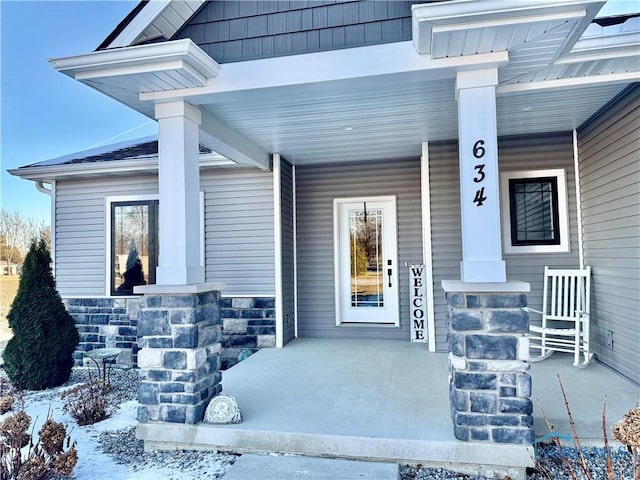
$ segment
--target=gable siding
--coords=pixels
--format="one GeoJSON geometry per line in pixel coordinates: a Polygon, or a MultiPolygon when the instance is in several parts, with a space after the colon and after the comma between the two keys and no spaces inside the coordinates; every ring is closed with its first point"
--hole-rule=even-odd
{"type": "Polygon", "coordinates": [[[195,16],[175,35],[174,39],[190,38],[219,63],[225,63],[370,45],[411,40],[411,4],[425,2],[368,0],[364,1],[341,0],[319,1],[280,1],[248,0],[234,1],[208,1],[195,16]]]}
{"type": "Polygon", "coordinates": [[[293,167],[287,162],[281,159],[281,221],[282,243],[282,280],[283,302],[282,308],[283,316],[283,343],[285,344],[292,340],[295,336],[295,291],[294,264],[295,260],[294,253],[294,209],[293,180],[293,167]]]}
{"type": "Polygon", "coordinates": [[[579,156],[585,263],[592,266],[592,348],[599,360],[640,385],[640,141],[640,87],[636,87],[628,92],[579,132],[579,156]],[[613,350],[606,345],[606,330],[613,331],[613,350]]]}
{"type": "Polygon", "coordinates": [[[107,278],[106,265],[106,223],[105,212],[107,196],[119,196],[157,194],[157,178],[152,176],[134,176],[76,180],[60,180],[56,182],[55,207],[55,272],[57,287],[62,297],[100,297],[105,295],[107,278]]]}
{"type": "MultiPolygon", "coordinates": [[[[558,267],[576,268],[579,264],[577,237],[577,215],[573,168],[573,150],[571,133],[542,137],[499,139],[499,171],[564,168],[566,172],[569,214],[570,252],[547,254],[519,254],[503,255],[506,265],[508,279],[519,280],[530,283],[531,289],[528,299],[530,307],[539,308],[542,302],[543,265],[558,267]]],[[[429,145],[429,155],[434,288],[434,309],[436,324],[437,351],[446,351],[448,347],[446,341],[447,328],[445,323],[446,309],[441,280],[459,279],[462,254],[459,184],[458,147],[456,142],[438,142],[429,145]]]]}
{"type": "Polygon", "coordinates": [[[418,159],[411,159],[363,164],[303,166],[296,167],[296,207],[298,279],[298,333],[300,337],[392,339],[409,341],[409,282],[407,269],[403,267],[406,262],[410,264],[420,263],[422,258],[420,184],[420,163],[418,159]],[[400,290],[400,327],[378,326],[335,326],[335,313],[333,200],[337,198],[381,195],[397,195],[398,255],[400,290]]]}

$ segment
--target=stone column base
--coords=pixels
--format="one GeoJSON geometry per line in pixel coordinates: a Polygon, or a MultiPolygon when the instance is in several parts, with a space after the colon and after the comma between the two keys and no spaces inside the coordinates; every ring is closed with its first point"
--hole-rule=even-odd
{"type": "Polygon", "coordinates": [[[534,439],[531,394],[531,378],[529,374],[527,333],[529,324],[528,312],[523,309],[527,306],[528,283],[512,282],[492,284],[480,284],[446,281],[442,283],[446,294],[449,337],[450,399],[455,436],[458,440],[521,444],[531,444],[534,439]]]}
{"type": "Polygon", "coordinates": [[[141,380],[138,392],[138,400],[141,405],[138,410],[138,420],[142,422],[153,421],[193,424],[202,421],[207,404],[216,395],[222,391],[220,367],[221,331],[220,308],[220,294],[218,290],[202,291],[193,288],[188,294],[176,287],[173,294],[164,285],[161,291],[154,291],[150,286],[145,288],[145,294],[140,300],[140,310],[138,324],[139,343],[138,362],[141,380]]]}

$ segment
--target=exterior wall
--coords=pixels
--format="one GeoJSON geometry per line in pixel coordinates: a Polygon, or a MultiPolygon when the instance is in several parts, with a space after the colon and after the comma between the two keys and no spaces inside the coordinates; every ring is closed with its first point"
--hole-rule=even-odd
{"type": "Polygon", "coordinates": [[[579,131],[579,163],[585,264],[592,266],[591,347],[599,360],[640,385],[640,376],[640,245],[640,129],[640,87],[636,84],[598,114],[579,131]],[[606,345],[606,331],[612,331],[613,349],[606,345]]]}
{"type": "Polygon", "coordinates": [[[137,358],[138,348],[137,344],[139,297],[131,298],[68,298],[64,300],[65,306],[75,321],[80,338],[80,342],[77,349],[74,353],[74,365],[78,366],[87,365],[92,366],[92,362],[87,363],[83,353],[100,348],[120,348],[124,351],[117,357],[117,364],[122,366],[133,367],[137,366],[137,358]]]}
{"type": "MultiPolygon", "coordinates": [[[[527,298],[532,308],[540,308],[542,301],[543,266],[575,268],[579,265],[578,255],[577,216],[574,176],[572,137],[570,133],[537,137],[505,138],[498,141],[500,171],[513,170],[564,168],[566,172],[569,211],[570,253],[504,255],[508,280],[520,280],[531,284],[531,291],[527,298]]],[[[434,306],[436,325],[437,351],[446,351],[446,302],[440,281],[460,278],[460,263],[462,256],[457,142],[437,142],[429,145],[432,236],[434,284],[434,306]]]]}
{"type": "Polygon", "coordinates": [[[300,337],[394,339],[410,341],[409,287],[408,270],[403,267],[405,263],[411,264],[422,263],[420,184],[420,163],[418,158],[377,163],[363,163],[342,165],[296,166],[296,208],[298,279],[298,333],[300,337]],[[333,254],[333,199],[369,195],[397,195],[398,235],[398,257],[400,289],[400,328],[384,326],[377,327],[363,326],[348,327],[335,325],[335,296],[333,254]]]}
{"type": "Polygon", "coordinates": [[[266,172],[256,169],[233,168],[207,171],[201,172],[201,187],[205,194],[206,252],[205,275],[207,282],[224,282],[223,296],[271,296],[275,294],[274,222],[273,177],[272,172],[266,172]]]}
{"type": "MultiPolygon", "coordinates": [[[[237,322],[232,326],[226,324],[226,337],[223,342],[224,358],[235,358],[225,363],[225,367],[233,365],[242,346],[254,350],[275,345],[274,295],[275,291],[273,208],[273,174],[255,169],[235,169],[201,171],[201,188],[205,193],[206,281],[225,283],[223,303],[252,302],[248,310],[236,310],[237,317],[228,312],[226,320],[246,319],[242,329],[237,322]],[[259,318],[255,317],[257,309],[261,310],[259,318]]],[[[81,342],[73,357],[77,365],[82,365],[85,351],[107,347],[119,347],[127,351],[117,359],[120,365],[137,366],[137,307],[140,297],[106,297],[106,197],[157,194],[157,176],[136,176],[62,181],[56,183],[56,280],[60,294],[64,298],[80,332],[81,342]]],[[[293,295],[291,273],[287,301],[290,329],[293,330],[293,295]]],[[[292,221],[290,221],[287,248],[292,253],[292,221]]],[[[286,258],[292,271],[292,255],[286,258]]],[[[290,205],[292,196],[290,186],[287,190],[290,205]]]]}
{"type": "Polygon", "coordinates": [[[175,35],[174,39],[190,38],[219,63],[233,62],[386,43],[411,40],[411,4],[429,2],[327,0],[309,1],[275,1],[253,0],[231,1],[208,1],[199,12],[175,35]]]}
{"type": "Polygon", "coordinates": [[[131,177],[104,177],[92,179],[72,180],[60,180],[56,182],[55,229],[55,274],[57,287],[61,296],[69,298],[80,297],[104,297],[106,289],[106,243],[105,196],[157,194],[157,181],[155,176],[133,176],[131,177]]]}
{"type": "Polygon", "coordinates": [[[289,343],[295,336],[295,261],[294,246],[295,242],[294,215],[293,168],[287,161],[281,160],[281,213],[282,249],[282,281],[283,303],[282,307],[283,311],[283,344],[289,343]]]}
{"type": "MultiPolygon", "coordinates": [[[[80,342],[74,354],[74,365],[79,366],[94,365],[85,358],[85,353],[98,348],[120,348],[124,351],[117,357],[117,365],[125,367],[137,367],[138,343],[140,339],[138,332],[139,302],[142,297],[88,298],[68,298],[64,300],[65,306],[74,319],[80,336],[80,342]]],[[[276,347],[275,327],[275,298],[244,298],[221,298],[220,303],[220,313],[222,325],[221,350],[221,368],[226,369],[238,363],[240,354],[246,350],[250,355],[262,348],[276,347]]]]}
{"type": "MultiPolygon", "coordinates": [[[[221,169],[201,172],[201,187],[205,194],[206,280],[210,282],[224,282],[226,286],[223,295],[274,295],[274,260],[273,191],[272,174],[255,169],[221,169]]],[[[134,176],[56,181],[55,273],[58,289],[62,297],[105,297],[107,279],[106,264],[106,234],[105,197],[157,194],[157,176],[134,176]]]]}
{"type": "Polygon", "coordinates": [[[262,348],[275,347],[276,343],[275,332],[275,298],[252,298],[225,298],[221,299],[222,338],[221,369],[227,369],[239,362],[244,355],[251,354],[262,348]]]}

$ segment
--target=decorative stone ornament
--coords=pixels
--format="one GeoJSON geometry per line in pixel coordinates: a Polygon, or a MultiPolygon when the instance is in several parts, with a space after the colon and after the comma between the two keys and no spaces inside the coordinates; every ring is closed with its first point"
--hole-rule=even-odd
{"type": "Polygon", "coordinates": [[[236,400],[235,398],[229,395],[218,395],[210,401],[205,411],[204,422],[212,424],[237,424],[242,422],[242,416],[236,400]]]}
{"type": "Polygon", "coordinates": [[[241,362],[250,356],[254,353],[253,350],[247,349],[242,349],[237,358],[238,363],[241,362]]]}

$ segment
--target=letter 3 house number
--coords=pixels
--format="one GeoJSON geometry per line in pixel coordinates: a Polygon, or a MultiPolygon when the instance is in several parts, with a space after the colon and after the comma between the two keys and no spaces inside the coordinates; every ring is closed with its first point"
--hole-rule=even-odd
{"type": "MultiPolygon", "coordinates": [[[[479,140],[474,143],[473,149],[473,156],[478,159],[480,159],[485,156],[486,151],[484,147],[484,140],[479,140]]],[[[486,175],[484,171],[485,164],[479,164],[474,166],[475,171],[476,169],[476,174],[473,179],[474,183],[482,183],[485,179],[486,175]]],[[[478,206],[482,206],[487,199],[484,193],[484,186],[480,186],[480,187],[476,192],[473,201],[478,206]]]]}

